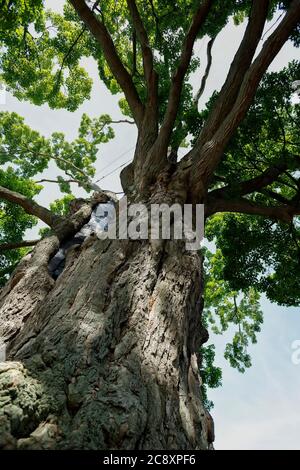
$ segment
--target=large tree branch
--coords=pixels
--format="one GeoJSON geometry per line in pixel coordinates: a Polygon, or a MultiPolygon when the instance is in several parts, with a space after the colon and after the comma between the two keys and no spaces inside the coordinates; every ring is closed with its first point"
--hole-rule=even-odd
{"type": "Polygon", "coordinates": [[[287,13],[284,18],[274,32],[265,43],[261,51],[249,69],[245,76],[235,103],[231,111],[210,140],[200,147],[198,142],[186,160],[194,159],[194,164],[190,168],[192,192],[204,195],[207,189],[208,183],[224,152],[225,147],[236,130],[242,121],[252,102],[261,79],[269,66],[286,41],[287,41],[291,33],[300,21],[300,0],[293,0],[287,13]]]}
{"type": "Polygon", "coordinates": [[[29,214],[37,217],[44,222],[50,227],[55,230],[57,224],[64,219],[54,214],[46,208],[40,205],[34,201],[19,193],[8,189],[4,187],[0,186],[0,198],[19,205],[29,214]]]}
{"type": "Polygon", "coordinates": [[[21,242],[9,243],[1,243],[0,246],[0,252],[6,251],[9,250],[22,248],[26,247],[30,247],[36,245],[40,240],[39,238],[38,240],[20,241],[21,242]]]}
{"type": "Polygon", "coordinates": [[[195,13],[192,22],[186,35],[184,40],[180,58],[177,68],[172,78],[166,112],[160,130],[158,140],[158,144],[166,153],[170,138],[176,118],[180,102],[182,89],[184,81],[192,56],[194,44],[201,28],[207,18],[213,4],[213,0],[203,0],[195,13]]]}
{"type": "Polygon", "coordinates": [[[207,203],[205,206],[205,213],[207,217],[218,212],[230,212],[247,214],[252,215],[259,215],[282,221],[289,223],[293,220],[293,216],[300,215],[300,205],[290,205],[268,206],[260,205],[244,198],[236,199],[230,199],[208,198],[207,203]]]}
{"type": "Polygon", "coordinates": [[[124,93],[127,101],[131,109],[134,118],[137,125],[141,127],[144,113],[144,108],[134,84],[131,76],[124,66],[117,52],[112,39],[104,23],[97,19],[93,12],[86,4],[84,0],[69,0],[72,5],[81,19],[100,45],[109,67],[124,93]]]}
{"type": "Polygon", "coordinates": [[[144,140],[145,134],[147,137],[147,141],[150,135],[149,142],[156,140],[158,129],[158,75],[154,69],[154,61],[153,52],[150,46],[149,38],[136,4],[135,0],[126,0],[136,34],[142,50],[143,64],[144,72],[147,88],[147,101],[144,116],[144,124],[142,132],[140,134],[141,139],[144,140]]]}
{"type": "Polygon", "coordinates": [[[293,0],[287,13],[275,31],[265,43],[261,51],[246,74],[239,93],[233,108],[214,137],[219,138],[222,134],[222,146],[226,145],[242,121],[252,102],[259,84],[264,74],[289,37],[291,33],[300,21],[300,0],[293,0]]]}
{"type": "Polygon", "coordinates": [[[278,202],[285,204],[289,204],[291,202],[281,194],[266,188],[267,189],[262,188],[259,192],[269,197],[278,202]]]}
{"type": "Polygon", "coordinates": [[[167,154],[171,136],[176,119],[180,102],[182,89],[185,77],[191,60],[193,49],[197,36],[209,13],[214,0],[203,0],[195,13],[188,31],[184,40],[178,65],[172,77],[169,94],[167,108],[157,137],[153,144],[151,141],[150,151],[143,152],[147,156],[136,168],[137,172],[141,175],[140,179],[141,183],[139,188],[141,192],[147,192],[149,187],[161,170],[165,168],[168,164],[167,154]]]}
{"type": "Polygon", "coordinates": [[[47,209],[21,194],[0,186],[0,198],[16,204],[22,207],[26,213],[33,215],[37,217],[51,227],[60,241],[64,240],[78,232],[83,225],[89,220],[94,206],[100,203],[107,203],[109,200],[115,203],[117,200],[114,193],[99,191],[94,193],[92,197],[83,204],[79,210],[70,217],[62,217],[52,213],[51,211],[47,209]]]}
{"type": "Polygon", "coordinates": [[[271,184],[277,180],[278,176],[285,172],[286,169],[288,168],[286,163],[282,162],[268,168],[262,174],[255,177],[249,180],[239,182],[217,189],[210,192],[209,195],[213,197],[220,197],[232,194],[242,196],[254,192],[259,191],[263,188],[271,184]]]}
{"type": "Polygon", "coordinates": [[[263,32],[268,10],[270,0],[253,0],[249,21],[242,40],[231,65],[225,82],[218,96],[212,111],[199,138],[200,140],[199,145],[202,145],[213,135],[217,128],[231,110],[233,106],[244,78],[244,76],[250,66],[263,32]]]}
{"type": "Polygon", "coordinates": [[[129,9],[133,24],[136,34],[141,46],[143,59],[144,72],[147,84],[148,92],[149,96],[153,91],[153,86],[154,82],[152,76],[154,70],[154,66],[153,53],[149,43],[148,35],[140,15],[136,4],[135,0],[127,0],[128,9],[129,9]]]}

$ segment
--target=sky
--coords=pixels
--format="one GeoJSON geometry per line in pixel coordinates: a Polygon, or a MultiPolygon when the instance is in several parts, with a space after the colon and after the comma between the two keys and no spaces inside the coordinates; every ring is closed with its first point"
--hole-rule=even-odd
{"type": "MultiPolygon", "coordinates": [[[[215,364],[223,368],[223,386],[217,389],[209,391],[209,397],[215,404],[212,414],[215,422],[216,434],[215,449],[300,449],[300,361],[293,361],[293,343],[300,340],[300,309],[276,306],[263,297],[261,306],[264,313],[264,323],[256,345],[250,346],[249,351],[252,357],[252,367],[242,375],[228,365],[223,356],[225,344],[232,336],[232,330],[220,337],[211,335],[208,344],[215,343],[217,352],[215,364]]],[[[47,105],[37,107],[27,102],[20,102],[6,92],[5,102],[0,105],[0,111],[14,111],[25,117],[26,123],[44,135],[49,137],[53,131],[63,131],[69,139],[75,138],[82,114],[86,113],[91,117],[106,113],[114,119],[122,118],[118,105],[118,96],[111,96],[99,79],[96,64],[91,60],[85,60],[84,64],[94,82],[91,99],[87,101],[74,113],[63,110],[50,110],[47,105]]],[[[101,178],[100,185],[103,189],[121,191],[118,167],[132,159],[136,138],[135,126],[124,124],[114,125],[116,138],[101,147],[96,165],[97,172],[95,180],[101,178]]],[[[201,108],[214,90],[220,90],[232,59],[241,39],[245,25],[237,27],[231,22],[218,37],[213,48],[213,63],[206,91],[199,104],[201,108]]],[[[293,59],[299,59],[299,51],[288,42],[284,47],[271,66],[270,70],[279,70],[293,59]]],[[[207,42],[204,38],[201,43],[196,45],[196,52],[201,60],[201,68],[190,80],[196,90],[199,85],[205,65],[206,47],[207,42]]],[[[37,201],[46,206],[61,195],[55,185],[48,184],[38,197],[37,201]]],[[[48,6],[58,11],[62,9],[63,0],[48,0],[48,6]]],[[[60,174],[54,165],[47,170],[47,177],[51,178],[60,174]]],[[[86,194],[74,184],[73,191],[77,197],[86,194]]],[[[36,229],[29,233],[27,238],[35,238],[38,233],[36,229]]],[[[265,28],[270,28],[274,21],[265,28]]]]}

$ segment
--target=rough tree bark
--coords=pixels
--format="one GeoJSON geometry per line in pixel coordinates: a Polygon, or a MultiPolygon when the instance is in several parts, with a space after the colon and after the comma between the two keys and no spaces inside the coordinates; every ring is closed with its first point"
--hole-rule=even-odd
{"type": "Polygon", "coordinates": [[[55,283],[47,271],[47,260],[57,247],[57,238],[53,236],[39,243],[31,256],[25,259],[2,292],[0,314],[0,334],[7,342],[7,361],[0,365],[0,448],[37,449],[206,449],[211,447],[211,434],[206,412],[201,401],[198,354],[201,344],[207,340],[207,332],[201,325],[202,291],[201,260],[197,253],[185,251],[181,243],[167,242],[162,249],[154,252],[148,242],[135,241],[101,240],[91,236],[81,247],[69,252],[65,270],[55,283]]]}
{"type": "MultiPolygon", "coordinates": [[[[48,210],[19,194],[1,187],[0,197],[20,205],[26,211],[45,221],[56,233],[37,244],[31,255],[25,258],[0,293],[0,335],[7,344],[7,361],[0,364],[0,448],[39,449],[209,449],[213,436],[210,419],[202,404],[199,371],[199,349],[208,336],[201,323],[203,296],[202,262],[197,253],[184,250],[182,243],[169,241],[157,247],[147,241],[103,241],[90,237],[84,244],[68,253],[65,269],[55,283],[47,270],[48,261],[58,248],[60,242],[73,235],[91,215],[91,205],[85,205],[70,219],[57,218],[48,210]]],[[[168,163],[168,150],[178,114],[182,89],[190,63],[194,44],[213,7],[212,0],[204,0],[199,3],[183,41],[179,61],[172,75],[166,111],[159,127],[159,77],[156,71],[146,29],[135,0],[126,1],[137,38],[141,46],[147,99],[142,100],[131,76],[121,59],[105,22],[84,0],[69,0],[80,20],[100,46],[108,66],[123,91],[138,129],[138,139],[133,162],[122,171],[121,180],[124,191],[131,201],[165,203],[206,203],[206,217],[222,210],[261,215],[289,222],[300,213],[299,201],[290,200],[280,205],[260,205],[242,196],[265,187],[284,170],[285,163],[239,185],[239,194],[229,186],[209,193],[210,181],[223,155],[227,144],[241,123],[253,100],[260,81],[269,66],[300,21],[300,0],[292,0],[285,16],[263,45],[254,61],[254,56],[263,31],[270,2],[266,0],[253,0],[248,26],[215,106],[191,151],[176,165],[168,163]]]]}

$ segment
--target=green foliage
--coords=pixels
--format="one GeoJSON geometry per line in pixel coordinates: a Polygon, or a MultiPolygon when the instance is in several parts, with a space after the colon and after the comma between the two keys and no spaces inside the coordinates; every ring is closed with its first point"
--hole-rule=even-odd
{"type": "MultiPolygon", "coordinates": [[[[87,178],[92,177],[95,173],[94,164],[96,160],[100,145],[107,142],[115,136],[113,130],[109,124],[111,120],[108,115],[103,115],[98,118],[91,119],[85,113],[82,117],[78,133],[78,137],[72,142],[67,141],[63,133],[57,132],[53,133],[49,140],[45,138],[25,124],[24,119],[15,113],[0,112],[0,164],[2,165],[10,163],[14,165],[16,175],[25,178],[30,178],[46,170],[51,161],[55,161],[58,168],[64,172],[69,177],[78,181],[85,189],[89,190],[87,178]]],[[[69,186],[63,184],[63,180],[60,177],[61,188],[62,192],[70,192],[69,186]]]]}
{"type": "MultiPolygon", "coordinates": [[[[296,169],[300,169],[300,160],[297,150],[299,143],[300,108],[299,104],[294,104],[292,99],[293,93],[292,83],[300,78],[300,61],[292,61],[288,66],[279,72],[269,73],[265,75],[257,92],[255,99],[242,123],[227,148],[224,157],[215,174],[212,189],[243,180],[250,179],[260,174],[267,168],[281,162],[286,162],[290,170],[272,185],[270,189],[285,197],[293,196],[298,189],[293,180],[296,169]],[[295,190],[291,191],[294,184],[295,190]]],[[[209,102],[205,110],[201,114],[200,126],[194,130],[198,133],[215,99],[215,94],[209,102]]],[[[260,195],[256,193],[251,196],[256,202],[260,198],[261,202],[272,203],[274,199],[266,193],[260,195]]]]}
{"type": "MultiPolygon", "coordinates": [[[[110,71],[99,45],[79,20],[72,6],[66,1],[63,14],[43,9],[43,1],[26,1],[6,0],[2,9],[0,19],[0,43],[3,48],[0,63],[3,78],[12,92],[20,99],[27,99],[38,105],[48,103],[51,108],[65,108],[71,111],[75,110],[84,100],[89,98],[92,84],[90,79],[82,66],[82,58],[91,57],[98,63],[99,76],[113,95],[121,91],[116,79],[110,71]]],[[[160,113],[161,118],[166,105],[172,73],[179,60],[182,41],[199,2],[195,0],[138,0],[137,5],[148,33],[150,44],[154,51],[155,67],[160,76],[160,86],[159,93],[161,106],[160,113]]],[[[146,92],[141,51],[138,43],[134,53],[133,44],[133,26],[125,1],[109,0],[100,4],[94,12],[105,25],[110,33],[117,51],[127,70],[132,72],[134,82],[143,101],[146,99],[146,92]]],[[[214,37],[224,28],[232,14],[236,23],[241,22],[249,13],[251,1],[224,0],[215,2],[198,39],[206,36],[214,37]]],[[[186,80],[185,91],[182,97],[181,126],[185,127],[190,114],[194,112],[188,80],[191,72],[199,67],[199,61],[195,56],[192,60],[186,80]]],[[[279,5],[285,7],[284,2],[272,1],[269,17],[270,21],[279,5]]],[[[131,113],[122,100],[121,109],[126,115],[131,113]]],[[[92,7],[94,2],[88,2],[92,7]]]]}
{"type": "MultiPolygon", "coordinates": [[[[217,244],[216,254],[206,252],[206,299],[204,319],[216,334],[233,331],[232,341],[226,345],[225,356],[232,366],[243,372],[252,363],[247,350],[249,343],[255,343],[262,321],[262,314],[259,307],[259,293],[266,293],[269,299],[283,305],[299,305],[300,220],[291,226],[271,222],[258,217],[227,214],[209,219],[207,226],[207,238],[217,244]]],[[[65,3],[63,14],[45,10],[43,0],[2,0],[0,15],[0,80],[4,81],[12,94],[21,100],[27,100],[37,105],[47,104],[52,108],[63,108],[74,112],[91,94],[92,82],[83,66],[84,59],[91,58],[97,62],[100,78],[113,95],[122,92],[106,61],[101,48],[79,19],[69,2],[65,3]]],[[[242,124],[226,149],[224,156],[212,180],[210,190],[230,185],[230,197],[234,196],[239,182],[259,175],[271,165],[287,161],[289,170],[265,190],[247,195],[248,200],[266,205],[274,205],[274,195],[281,200],[295,198],[298,191],[300,106],[292,103],[292,81],[300,79],[300,62],[296,61],[280,72],[267,74],[257,92],[255,100],[242,124]]],[[[46,138],[26,125],[23,118],[14,113],[1,112],[0,117],[0,184],[32,198],[38,195],[43,186],[34,182],[54,161],[60,173],[56,178],[64,197],[51,205],[51,211],[62,215],[67,213],[69,201],[73,198],[69,178],[90,192],[89,180],[94,175],[99,146],[114,137],[109,116],[103,115],[94,120],[83,114],[76,140],[69,143],[60,131],[46,138]]],[[[182,41],[189,27],[193,13],[199,4],[199,0],[137,0],[137,5],[149,36],[149,42],[154,51],[155,68],[159,75],[159,119],[161,123],[165,113],[173,71],[180,58],[182,41]]],[[[133,27],[125,0],[100,2],[94,12],[109,30],[116,49],[126,69],[130,72],[142,102],[147,99],[140,44],[133,48],[133,27]]],[[[193,103],[193,91],[189,81],[191,74],[199,68],[199,59],[194,55],[190,64],[181,96],[181,103],[171,142],[173,149],[187,144],[187,136],[193,144],[199,133],[218,94],[213,93],[205,109],[200,114],[193,103]]],[[[239,25],[249,15],[251,0],[216,0],[199,37],[215,37],[231,18],[239,25]]],[[[36,219],[28,215],[20,208],[7,202],[0,202],[0,241],[20,241],[26,231],[36,223],[36,219]]],[[[207,387],[217,387],[221,382],[221,371],[214,364],[214,346],[202,348],[203,392],[208,407],[213,405],[207,401],[207,387]]],[[[0,256],[0,280],[2,284],[26,250],[12,250],[0,256]]],[[[285,10],[291,1],[271,0],[268,18],[271,22],[277,10],[285,10]]],[[[131,116],[130,108],[122,94],[118,103],[122,114],[131,116]]],[[[291,36],[295,45],[300,45],[300,31],[298,27],[291,36]]],[[[50,231],[44,228],[40,234],[45,235],[50,231]]]]}
{"type": "Polygon", "coordinates": [[[292,306],[298,306],[300,302],[299,280],[300,272],[300,225],[290,226],[273,222],[260,217],[252,217],[244,215],[228,214],[214,218],[209,224],[208,237],[215,236],[218,248],[222,251],[223,264],[221,270],[221,275],[228,283],[232,289],[248,289],[252,287],[261,293],[265,293],[270,300],[281,305],[292,306]]]}
{"type": "MultiPolygon", "coordinates": [[[[0,204],[0,243],[13,243],[22,241],[24,232],[34,226],[37,222],[36,218],[26,214],[22,208],[17,205],[1,199],[0,204]]],[[[0,169],[0,185],[19,192],[30,198],[32,198],[38,194],[40,190],[38,186],[25,178],[17,177],[13,169],[9,167],[5,170],[0,169]]],[[[28,250],[23,248],[0,253],[0,286],[3,286],[11,273],[20,260],[28,250]]]]}
{"type": "Polygon", "coordinates": [[[257,341],[257,334],[260,330],[263,319],[259,301],[259,293],[251,286],[234,290],[229,282],[224,277],[224,267],[226,260],[219,248],[214,255],[206,249],[205,274],[205,303],[204,316],[207,326],[216,334],[222,334],[228,330],[233,333],[232,343],[227,343],[224,356],[229,362],[231,366],[237,368],[240,372],[244,372],[246,368],[251,367],[251,360],[247,350],[249,343],[255,344],[257,341]]]}
{"type": "Polygon", "coordinates": [[[215,355],[215,345],[209,345],[201,348],[201,358],[202,362],[201,367],[201,374],[202,384],[201,389],[203,401],[204,405],[207,410],[211,410],[214,406],[213,402],[208,399],[208,388],[216,388],[222,385],[222,372],[220,368],[214,365],[215,355]]]}
{"type": "Polygon", "coordinates": [[[17,1],[4,1],[5,7],[1,11],[0,21],[1,25],[0,34],[0,43],[2,50],[0,61],[0,67],[2,74],[2,78],[8,86],[10,91],[19,99],[26,99],[37,105],[48,103],[51,108],[65,108],[73,112],[86,99],[90,97],[92,82],[84,68],[79,63],[81,58],[87,54],[86,41],[78,35],[82,32],[82,26],[78,23],[66,21],[61,15],[43,10],[43,1],[17,1]],[[76,42],[76,48],[72,45],[76,42]]]}
{"type": "Polygon", "coordinates": [[[73,199],[74,201],[74,196],[69,194],[68,194],[63,197],[63,198],[55,200],[50,204],[50,208],[52,212],[58,215],[65,216],[69,214],[70,203],[73,199]]]}
{"type": "MultiPolygon", "coordinates": [[[[72,142],[67,141],[63,133],[54,133],[48,140],[25,124],[24,119],[15,113],[0,112],[0,185],[20,193],[30,198],[34,198],[44,186],[40,183],[38,184],[33,180],[46,171],[51,161],[56,163],[58,170],[65,173],[66,177],[58,174],[57,179],[61,193],[69,194],[65,198],[52,204],[50,208],[54,212],[63,213],[68,201],[72,199],[70,183],[66,182],[70,179],[75,181],[88,192],[91,190],[88,179],[94,176],[95,172],[94,164],[96,160],[100,145],[105,143],[114,137],[114,132],[109,124],[111,120],[108,115],[103,115],[98,118],[91,119],[85,113],[82,117],[78,132],[78,137],[72,142]]],[[[26,231],[34,226],[37,222],[36,218],[26,214],[20,206],[1,200],[0,207],[0,239],[1,243],[10,242],[18,242],[22,240],[26,231]]],[[[28,250],[22,249],[18,249],[0,253],[0,285],[4,284],[17,263],[28,250]]],[[[41,230],[41,235],[45,236],[50,231],[46,228],[41,230]]]]}
{"type": "MultiPolygon", "coordinates": [[[[242,124],[227,148],[224,157],[215,174],[211,189],[229,186],[230,190],[228,197],[233,198],[240,181],[250,179],[260,174],[269,167],[286,162],[288,169],[270,185],[259,192],[254,192],[246,196],[247,199],[259,204],[274,206],[297,197],[299,183],[297,181],[300,169],[299,142],[300,106],[292,102],[293,89],[292,84],[300,75],[300,62],[294,61],[281,71],[267,74],[264,78],[257,92],[255,100],[242,124]]],[[[281,305],[292,306],[299,306],[300,242],[299,219],[294,218],[294,223],[290,225],[269,220],[263,218],[238,214],[225,214],[215,216],[207,222],[206,235],[210,241],[215,241],[221,261],[218,277],[224,279],[232,290],[245,292],[252,288],[261,293],[265,293],[270,300],[281,305]]],[[[207,111],[202,112],[204,120],[207,111]]],[[[240,336],[239,343],[244,341],[240,336]]]]}
{"type": "MultiPolygon", "coordinates": [[[[67,216],[69,213],[69,209],[70,203],[75,197],[71,194],[66,194],[60,199],[58,199],[50,203],[50,211],[54,213],[61,216],[67,216]]],[[[50,234],[51,233],[51,229],[47,227],[45,227],[41,229],[40,228],[39,233],[42,238],[50,234]]]]}

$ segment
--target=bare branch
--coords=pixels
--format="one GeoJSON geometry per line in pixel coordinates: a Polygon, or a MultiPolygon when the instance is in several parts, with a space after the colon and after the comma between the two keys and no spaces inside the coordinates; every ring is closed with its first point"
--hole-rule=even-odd
{"type": "MultiPolygon", "coordinates": [[[[71,166],[74,170],[80,173],[87,181],[88,182],[90,181],[89,176],[81,169],[72,162],[61,157],[51,155],[49,158],[53,158],[56,161],[64,163],[67,165],[71,166]]],[[[41,153],[40,155],[42,155],[41,153]]]]}
{"type": "Polygon", "coordinates": [[[207,63],[204,75],[202,78],[200,87],[194,98],[194,102],[195,106],[198,106],[199,101],[202,96],[205,89],[207,80],[209,75],[212,63],[212,48],[215,41],[216,37],[210,39],[207,46],[207,63]]]}
{"type": "Polygon", "coordinates": [[[68,183],[77,183],[78,185],[82,185],[83,183],[81,181],[73,179],[65,180],[62,181],[50,179],[44,178],[42,179],[37,181],[33,181],[36,183],[34,184],[47,183],[51,183],[60,184],[61,182],[68,183]]]}
{"type": "MultiPolygon", "coordinates": [[[[44,178],[42,179],[34,182],[37,184],[44,183],[53,183],[57,184],[66,183],[75,183],[84,188],[87,186],[91,189],[97,192],[100,192],[107,193],[107,191],[102,190],[99,185],[98,185],[90,180],[86,181],[82,181],[75,179],[71,178],[68,180],[63,180],[65,179],[59,180],[55,180],[44,178]]],[[[67,172],[65,173],[69,176],[72,176],[67,172]]]]}
{"type": "Polygon", "coordinates": [[[38,240],[20,241],[21,242],[9,243],[4,243],[0,244],[0,252],[6,251],[9,250],[17,249],[25,247],[30,247],[36,245],[40,240],[39,238],[38,240]]]}
{"type": "Polygon", "coordinates": [[[23,208],[27,213],[37,217],[44,222],[49,226],[55,230],[55,228],[58,222],[64,219],[52,213],[51,211],[32,200],[21,194],[10,190],[4,187],[0,186],[0,198],[17,204],[23,208]]]}
{"type": "Polygon", "coordinates": [[[84,0],[69,0],[81,19],[100,45],[106,60],[112,72],[124,93],[133,114],[135,121],[138,126],[141,126],[144,114],[144,107],[141,101],[130,74],[124,66],[117,52],[112,39],[106,27],[94,14],[86,4],[84,0]]]}

